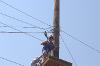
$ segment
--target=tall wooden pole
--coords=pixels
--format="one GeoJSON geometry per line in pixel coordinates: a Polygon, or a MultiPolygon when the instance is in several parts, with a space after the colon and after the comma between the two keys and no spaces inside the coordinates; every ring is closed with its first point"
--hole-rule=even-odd
{"type": "Polygon", "coordinates": [[[55,38],[54,43],[55,47],[54,54],[55,57],[59,58],[59,39],[60,31],[59,33],[60,29],[60,26],[59,28],[60,25],[59,26],[60,21],[60,0],[54,0],[54,18],[53,25],[54,27],[53,32],[54,40],[55,38]]]}

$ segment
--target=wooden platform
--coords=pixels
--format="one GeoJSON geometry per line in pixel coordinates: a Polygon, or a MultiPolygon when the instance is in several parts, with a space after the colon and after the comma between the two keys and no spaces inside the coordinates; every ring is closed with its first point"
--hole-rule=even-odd
{"type": "Polygon", "coordinates": [[[52,57],[48,57],[46,61],[42,64],[40,65],[43,66],[72,66],[72,63],[65,61],[61,59],[59,59],[52,57]]]}

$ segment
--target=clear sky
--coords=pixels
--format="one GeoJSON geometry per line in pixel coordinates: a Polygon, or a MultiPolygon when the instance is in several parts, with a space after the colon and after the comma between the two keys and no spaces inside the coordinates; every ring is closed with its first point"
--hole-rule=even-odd
{"type": "MultiPolygon", "coordinates": [[[[100,0],[60,0],[60,21],[61,29],[73,36],[85,42],[89,45],[99,50],[100,50],[100,29],[99,31],[100,25],[100,0]]],[[[24,34],[4,34],[0,33],[0,57],[3,57],[17,62],[22,64],[26,66],[30,66],[30,64],[33,58],[38,57],[42,54],[41,52],[42,46],[39,44],[42,42],[30,36],[28,36],[24,34]]],[[[2,0],[5,2],[31,15],[36,18],[41,20],[48,24],[52,25],[53,19],[53,0],[2,0]]],[[[79,42],[73,39],[69,36],[61,32],[61,35],[73,56],[77,64],[77,66],[100,66],[100,54],[79,42]]],[[[40,23],[40,22],[17,11],[8,6],[0,1],[0,13],[2,12],[3,13],[17,18],[24,21],[40,27],[43,28],[48,28],[48,25],[40,23]]],[[[35,28],[22,28],[25,27],[33,27],[31,26],[16,20],[10,18],[2,15],[0,14],[0,21],[17,29],[22,31],[33,32],[44,32],[44,30],[35,28]]],[[[61,40],[60,49],[60,58],[73,63],[73,66],[76,66],[71,57],[68,51],[65,47],[62,41],[61,40]]],[[[0,66],[19,66],[15,64],[4,60],[0,59],[0,66]]],[[[8,32],[12,32],[13,31],[18,32],[8,27],[2,27],[6,25],[0,24],[0,32],[4,31],[8,32]]],[[[43,33],[33,33],[32,35],[43,40],[46,40],[45,35],[44,37],[43,33]]]]}

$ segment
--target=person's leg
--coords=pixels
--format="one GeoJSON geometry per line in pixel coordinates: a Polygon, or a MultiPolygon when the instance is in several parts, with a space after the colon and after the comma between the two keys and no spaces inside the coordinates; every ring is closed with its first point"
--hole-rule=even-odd
{"type": "Polygon", "coordinates": [[[54,56],[53,50],[51,50],[51,56],[54,56]]]}

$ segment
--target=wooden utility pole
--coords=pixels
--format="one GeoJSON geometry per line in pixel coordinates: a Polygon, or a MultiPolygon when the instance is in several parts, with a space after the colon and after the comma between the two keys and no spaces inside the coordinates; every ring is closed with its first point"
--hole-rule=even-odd
{"type": "Polygon", "coordinates": [[[60,24],[59,26],[60,20],[60,15],[59,17],[60,13],[60,0],[54,0],[54,15],[53,28],[54,26],[53,32],[54,40],[55,38],[54,43],[55,47],[54,54],[55,57],[59,58],[59,40],[60,30],[60,26],[59,28],[60,24]]]}
{"type": "Polygon", "coordinates": [[[36,61],[39,61],[39,62],[35,62],[34,61],[31,63],[31,66],[34,66],[34,64],[40,63],[40,66],[72,66],[72,63],[66,61],[61,59],[59,59],[59,36],[60,36],[60,24],[59,23],[60,23],[60,16],[59,15],[60,15],[60,0],[54,0],[54,21],[53,21],[53,26],[54,28],[53,27],[54,45],[55,45],[55,48],[53,52],[54,52],[54,57],[51,56],[48,56],[45,58],[45,55],[39,57],[36,61]],[[43,59],[43,61],[41,61],[41,59],[43,59]],[[39,60],[40,60],[40,61],[39,60]]]}

